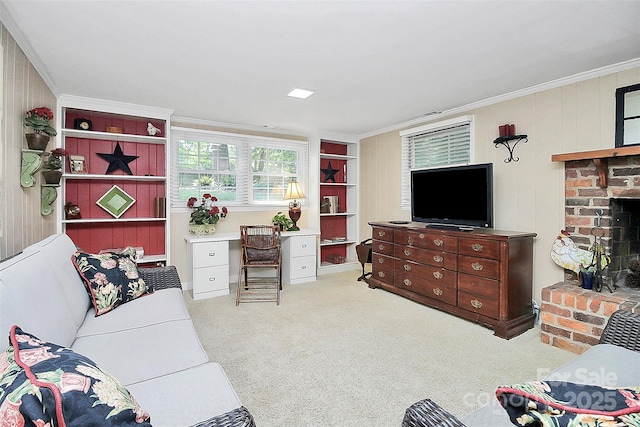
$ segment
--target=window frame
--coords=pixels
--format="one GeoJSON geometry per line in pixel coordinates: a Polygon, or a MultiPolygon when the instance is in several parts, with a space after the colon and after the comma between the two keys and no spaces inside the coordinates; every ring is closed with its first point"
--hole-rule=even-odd
{"type": "MultiPolygon", "coordinates": [[[[238,133],[234,133],[183,127],[172,127],[171,134],[170,190],[171,200],[171,209],[175,211],[188,211],[185,200],[179,200],[179,176],[181,172],[188,172],[179,169],[179,153],[180,139],[195,139],[208,142],[234,144],[236,145],[236,179],[237,201],[225,201],[224,205],[242,211],[248,211],[263,210],[268,207],[281,208],[288,205],[288,201],[283,200],[259,201],[252,201],[253,190],[251,149],[255,146],[274,149],[297,150],[297,173],[291,174],[282,174],[286,179],[294,177],[307,188],[308,176],[308,140],[279,138],[238,133]]],[[[211,169],[213,175],[218,171],[211,169]]]]}
{"type": "Polygon", "coordinates": [[[474,115],[466,115],[449,119],[431,123],[421,126],[400,131],[402,142],[401,169],[402,178],[401,181],[401,210],[411,210],[411,171],[418,169],[430,169],[440,167],[471,164],[474,163],[474,115]],[[411,162],[410,154],[411,148],[411,138],[422,134],[435,133],[445,130],[449,128],[453,129],[465,125],[469,125],[469,157],[467,162],[447,163],[440,164],[432,167],[415,167],[411,162]]]}

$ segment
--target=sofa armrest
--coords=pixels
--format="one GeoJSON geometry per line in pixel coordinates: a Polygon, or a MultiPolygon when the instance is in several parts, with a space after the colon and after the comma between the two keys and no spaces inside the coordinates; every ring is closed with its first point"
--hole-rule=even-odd
{"type": "Polygon", "coordinates": [[[181,282],[177,270],[175,266],[160,266],[162,267],[140,268],[138,269],[140,277],[148,284],[153,286],[155,290],[158,290],[170,288],[177,288],[182,289],[181,282]]]}
{"type": "Polygon", "coordinates": [[[233,410],[224,414],[217,416],[193,426],[191,427],[255,427],[255,423],[253,417],[243,405],[242,407],[233,410]]]}
{"type": "Polygon", "coordinates": [[[616,310],[610,317],[600,338],[600,344],[611,344],[623,347],[627,349],[640,352],[640,314],[635,313],[625,310],[616,310]]]}
{"type": "Polygon", "coordinates": [[[465,427],[465,425],[454,416],[429,399],[425,399],[412,405],[405,411],[405,415],[402,423],[402,427],[465,427]]]}

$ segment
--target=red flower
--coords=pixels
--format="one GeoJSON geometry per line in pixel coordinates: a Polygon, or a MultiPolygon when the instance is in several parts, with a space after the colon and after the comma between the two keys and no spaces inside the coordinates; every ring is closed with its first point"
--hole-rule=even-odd
{"type": "Polygon", "coordinates": [[[203,196],[204,199],[208,199],[211,198],[211,194],[207,193],[206,192],[203,196]]]}
{"type": "Polygon", "coordinates": [[[213,206],[209,213],[212,215],[220,214],[218,213],[220,212],[218,207],[217,206],[213,206]]]}
{"type": "Polygon", "coordinates": [[[227,207],[223,207],[222,210],[222,212],[225,216],[228,212],[228,211],[227,207]]]}
{"type": "Polygon", "coordinates": [[[195,203],[197,200],[198,199],[194,197],[190,197],[187,203],[187,205],[189,208],[193,208],[195,203]]]}

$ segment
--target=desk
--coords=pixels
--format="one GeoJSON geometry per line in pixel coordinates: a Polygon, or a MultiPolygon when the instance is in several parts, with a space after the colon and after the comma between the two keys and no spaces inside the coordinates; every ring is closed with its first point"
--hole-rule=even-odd
{"type": "MultiPolygon", "coordinates": [[[[217,233],[207,237],[185,236],[188,246],[187,258],[192,275],[192,290],[194,300],[216,297],[229,294],[230,272],[230,242],[241,240],[239,232],[217,233]]],[[[302,229],[298,231],[281,232],[282,242],[282,275],[283,283],[294,284],[312,281],[316,280],[316,256],[318,231],[302,229]]]]}

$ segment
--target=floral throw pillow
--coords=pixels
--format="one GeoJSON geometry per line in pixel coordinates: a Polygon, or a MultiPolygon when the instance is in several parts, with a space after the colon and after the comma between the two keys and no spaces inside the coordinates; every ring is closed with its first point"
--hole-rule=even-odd
{"type": "Polygon", "coordinates": [[[98,316],[108,312],[120,305],[133,300],[141,296],[153,293],[154,289],[141,278],[134,260],[135,251],[126,250],[120,253],[91,254],[79,251],[75,252],[72,256],[72,260],[90,295],[95,311],[95,315],[98,316]]]}
{"type": "Polygon", "coordinates": [[[98,367],[89,359],[74,352],[70,349],[42,341],[36,337],[23,331],[17,326],[13,326],[9,336],[10,347],[0,355],[0,426],[54,426],[58,427],[105,426],[151,426],[149,415],[141,409],[133,397],[119,381],[98,367]]]}

